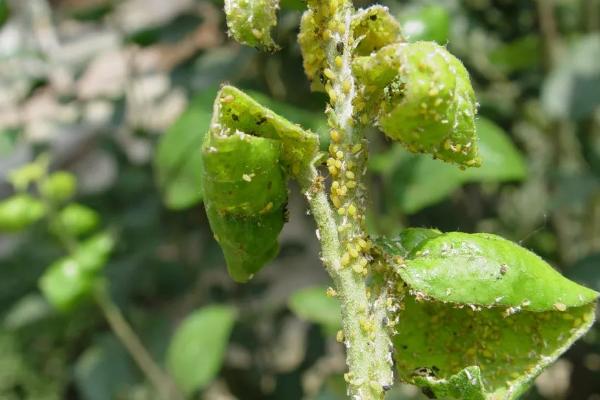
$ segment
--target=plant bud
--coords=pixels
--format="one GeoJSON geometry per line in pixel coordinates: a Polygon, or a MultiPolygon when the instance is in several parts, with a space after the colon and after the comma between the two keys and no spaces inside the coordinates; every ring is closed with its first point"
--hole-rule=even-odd
{"type": "Polygon", "coordinates": [[[227,23],[230,35],[234,37],[238,42],[254,47],[260,48],[266,51],[275,51],[279,48],[272,39],[271,34],[271,30],[277,23],[277,11],[279,8],[279,0],[225,0],[225,10],[227,18],[227,23]]]}

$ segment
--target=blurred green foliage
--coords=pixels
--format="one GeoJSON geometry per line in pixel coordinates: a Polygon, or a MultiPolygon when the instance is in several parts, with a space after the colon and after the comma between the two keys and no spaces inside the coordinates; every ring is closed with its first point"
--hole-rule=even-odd
{"type": "MultiPolygon", "coordinates": [[[[137,1],[51,1],[46,11],[59,47],[52,47],[52,32],[31,36],[45,19],[33,18],[24,1],[0,1],[0,269],[0,399],[155,399],[156,394],[91,300],[60,313],[52,304],[67,310],[73,297],[92,288],[86,271],[77,285],[64,282],[64,265],[77,265],[108,284],[110,293],[154,358],[196,399],[343,399],[345,394],[341,348],[335,339],[335,301],[324,296],[327,280],[318,260],[312,224],[294,186],[290,190],[289,223],[283,233],[281,255],[252,283],[240,287],[227,279],[223,256],[211,235],[203,208],[200,181],[200,144],[209,124],[214,96],[222,81],[235,84],[281,115],[322,135],[326,132],[323,94],[310,93],[295,38],[303,1],[284,1],[274,39],[283,49],[270,56],[225,40],[221,1],[154,1],[141,7],[137,1]],[[70,259],[60,237],[66,231],[86,245],[105,229],[116,239],[112,253],[70,259]],[[77,187],[60,172],[39,190],[56,205],[59,226],[47,226],[48,208],[30,183],[43,175],[38,166],[22,169],[43,152],[49,155],[49,172],[68,171],[77,177],[77,187]],[[57,293],[44,298],[37,282],[45,275],[45,293],[57,293]],[[32,40],[10,41],[27,35],[32,40]]],[[[464,172],[455,167],[404,152],[378,135],[371,135],[372,160],[370,229],[376,233],[392,233],[406,226],[438,227],[442,230],[486,231],[505,236],[539,253],[566,276],[600,290],[600,4],[597,0],[524,2],[515,0],[382,1],[399,17],[410,40],[437,40],[465,63],[473,79],[480,107],[478,127],[483,164],[480,169],[464,172]]],[[[594,399],[600,396],[600,331],[597,325],[523,398],[532,399],[594,399]]],[[[424,398],[411,387],[398,386],[387,396],[391,400],[424,398]]]]}

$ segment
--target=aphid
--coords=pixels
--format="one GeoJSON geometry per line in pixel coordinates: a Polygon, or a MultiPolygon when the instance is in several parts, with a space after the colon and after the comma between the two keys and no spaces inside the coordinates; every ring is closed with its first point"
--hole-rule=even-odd
{"type": "Polygon", "coordinates": [[[344,50],[344,43],[342,42],[337,42],[336,46],[336,50],[339,54],[343,54],[344,50]]]}

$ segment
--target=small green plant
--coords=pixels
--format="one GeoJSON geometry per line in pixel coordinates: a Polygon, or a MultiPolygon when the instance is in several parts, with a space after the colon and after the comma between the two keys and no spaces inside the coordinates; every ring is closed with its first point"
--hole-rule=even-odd
{"type": "Polygon", "coordinates": [[[171,378],[153,359],[111,298],[107,281],[101,273],[107,263],[116,244],[116,233],[101,229],[101,217],[95,210],[72,200],[77,190],[77,182],[74,175],[65,171],[49,172],[49,158],[43,153],[36,160],[9,173],[9,179],[15,191],[14,195],[0,202],[0,232],[18,233],[38,222],[45,222],[48,232],[56,238],[66,254],[52,263],[41,276],[38,283],[39,289],[53,308],[63,313],[68,313],[76,307],[92,300],[98,305],[111,328],[150,382],[154,385],[157,394],[163,399],[176,399],[183,398],[171,378]]]}
{"type": "MultiPolygon", "coordinates": [[[[466,169],[480,166],[475,120],[477,104],[468,74],[462,63],[441,46],[432,42],[405,42],[399,23],[380,5],[357,11],[349,0],[308,1],[308,9],[302,17],[299,39],[306,73],[314,90],[324,91],[329,99],[326,112],[331,142],[328,155],[319,150],[319,137],[278,115],[232,86],[222,87],[215,100],[212,120],[202,148],[204,204],[216,239],[222,247],[231,277],[238,282],[246,282],[278,253],[278,236],[286,220],[287,180],[298,181],[316,223],[322,261],[334,284],[326,293],[340,300],[342,320],[338,339],[346,345],[348,371],[345,375],[349,396],[354,400],[382,399],[395,380],[415,384],[432,397],[448,399],[516,399],[526,390],[534,378],[589,329],[593,322],[597,293],[567,280],[536,255],[507,240],[490,234],[443,233],[434,229],[408,228],[395,238],[369,237],[365,228],[367,193],[365,182],[368,154],[367,128],[373,126],[414,153],[424,153],[466,169]]],[[[277,0],[225,0],[230,34],[243,43],[272,52],[277,47],[269,32],[276,23],[277,0]]]]}

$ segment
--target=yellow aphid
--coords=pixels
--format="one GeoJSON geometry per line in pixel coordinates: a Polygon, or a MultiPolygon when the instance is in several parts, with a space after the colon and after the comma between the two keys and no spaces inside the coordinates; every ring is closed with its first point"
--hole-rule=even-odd
{"type": "Polygon", "coordinates": [[[339,195],[341,196],[345,196],[347,194],[348,190],[347,186],[346,185],[342,185],[338,190],[339,195]]]}
{"type": "Polygon", "coordinates": [[[350,206],[348,206],[348,210],[347,210],[349,215],[353,217],[356,216],[357,210],[354,204],[350,204],[350,206]]]}
{"type": "Polygon", "coordinates": [[[340,343],[342,343],[344,340],[344,334],[342,330],[338,330],[336,334],[336,341],[340,343]]]}
{"type": "Polygon", "coordinates": [[[344,207],[340,207],[337,211],[338,215],[342,216],[346,214],[346,209],[344,207]]]}
{"type": "Polygon", "coordinates": [[[356,185],[356,181],[352,180],[346,182],[346,186],[350,189],[351,189],[355,188],[357,184],[356,185]]]}
{"type": "Polygon", "coordinates": [[[337,159],[339,160],[343,159],[343,155],[344,155],[342,151],[337,151],[336,154],[335,153],[337,159]]]}
{"type": "Polygon", "coordinates": [[[345,175],[346,175],[346,178],[351,179],[351,180],[355,178],[355,174],[351,171],[347,171],[345,175]]]}
{"type": "Polygon", "coordinates": [[[344,253],[341,258],[340,260],[342,267],[346,267],[350,262],[350,256],[348,253],[344,253]]]}
{"type": "Polygon", "coordinates": [[[332,176],[336,176],[338,173],[338,172],[337,168],[333,165],[332,165],[328,167],[328,169],[330,173],[332,176]]]}
{"type": "Polygon", "coordinates": [[[359,152],[362,148],[362,145],[358,143],[354,145],[353,145],[352,149],[352,153],[355,154],[359,152]]]}
{"type": "Polygon", "coordinates": [[[343,60],[342,57],[338,56],[336,56],[335,59],[335,64],[337,68],[341,68],[343,64],[343,60]]]}
{"type": "Polygon", "coordinates": [[[327,68],[324,69],[324,74],[328,79],[333,80],[335,78],[335,74],[334,73],[331,69],[327,68]]]}
{"type": "Polygon", "coordinates": [[[263,36],[262,32],[257,29],[252,29],[252,34],[258,39],[259,39],[263,36]]]}
{"type": "Polygon", "coordinates": [[[347,81],[343,81],[342,85],[342,89],[345,94],[348,94],[351,90],[352,86],[350,81],[346,80],[347,81]]]}
{"type": "Polygon", "coordinates": [[[329,297],[336,297],[337,295],[337,291],[331,287],[328,287],[326,291],[326,295],[329,297]]]}
{"type": "MultiPolygon", "coordinates": [[[[335,163],[336,168],[340,169],[342,168],[342,164],[341,160],[336,160],[335,163]]],[[[339,151],[338,154],[340,153],[339,151]]]]}
{"type": "Polygon", "coordinates": [[[335,142],[340,142],[341,138],[341,134],[336,130],[332,130],[331,133],[331,139],[335,142]]]}
{"type": "Polygon", "coordinates": [[[359,238],[357,242],[359,246],[363,249],[367,249],[367,243],[363,238],[359,238]]]}
{"type": "Polygon", "coordinates": [[[332,194],[331,199],[335,207],[338,208],[341,206],[341,201],[339,197],[332,194]]]}
{"type": "Polygon", "coordinates": [[[363,273],[363,267],[359,264],[354,264],[352,268],[355,273],[359,274],[363,273]]]}
{"type": "Polygon", "coordinates": [[[328,91],[328,93],[330,100],[331,103],[336,103],[337,101],[337,94],[332,90],[330,91],[328,91]]]}

